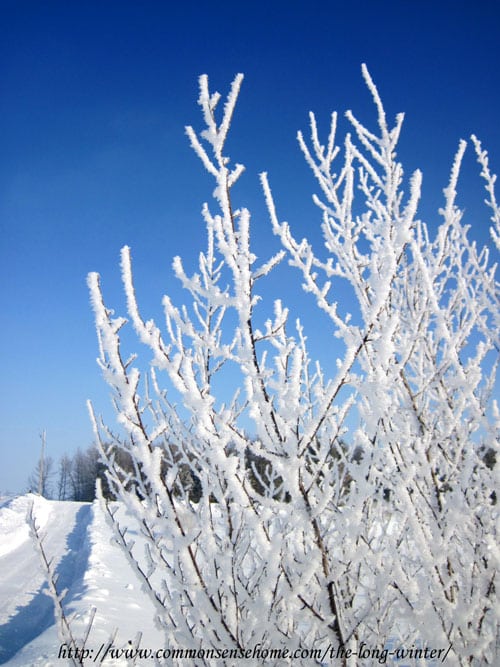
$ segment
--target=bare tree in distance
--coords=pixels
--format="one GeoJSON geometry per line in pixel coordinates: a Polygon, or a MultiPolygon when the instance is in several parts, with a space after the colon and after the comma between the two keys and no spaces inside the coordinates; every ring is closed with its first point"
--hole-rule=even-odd
{"type": "Polygon", "coordinates": [[[72,499],[71,488],[71,481],[72,459],[68,454],[64,454],[59,461],[58,467],[57,498],[59,500],[67,500],[72,499]]]}
{"type": "Polygon", "coordinates": [[[28,479],[28,487],[30,491],[46,498],[50,498],[52,493],[52,482],[54,474],[54,466],[53,459],[46,455],[46,431],[44,430],[40,435],[41,443],[40,456],[34,470],[30,475],[28,479]]]}

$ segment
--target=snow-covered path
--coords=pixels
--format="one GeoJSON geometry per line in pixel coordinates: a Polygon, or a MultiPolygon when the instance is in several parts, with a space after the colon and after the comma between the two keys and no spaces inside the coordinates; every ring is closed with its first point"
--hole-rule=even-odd
{"type": "MultiPolygon", "coordinates": [[[[161,639],[154,628],[152,607],[139,588],[123,555],[117,547],[110,543],[110,533],[98,504],[49,501],[32,495],[0,500],[0,664],[12,667],[62,667],[66,662],[58,658],[60,642],[54,620],[54,605],[47,593],[48,588],[41,566],[40,557],[34,546],[26,520],[30,505],[34,502],[34,514],[42,536],[47,557],[53,558],[56,566],[58,592],[67,589],[64,605],[77,640],[85,634],[91,608],[97,609],[88,644],[97,647],[117,631],[114,645],[125,645],[140,632],[144,640],[158,646],[161,639]]],[[[124,663],[109,660],[104,665],[119,665],[124,663]]]]}
{"type": "Polygon", "coordinates": [[[44,545],[47,553],[57,563],[58,585],[59,590],[69,589],[67,602],[71,602],[71,596],[86,570],[89,553],[87,530],[91,516],[91,504],[71,503],[57,503],[57,513],[53,505],[35,496],[22,496],[4,504],[0,516],[0,560],[2,587],[2,597],[0,601],[0,664],[5,663],[22,648],[54,624],[54,612],[52,600],[45,593],[47,586],[38,553],[34,548],[26,521],[26,517],[30,504],[34,502],[34,513],[37,524],[45,536],[44,545]]]}

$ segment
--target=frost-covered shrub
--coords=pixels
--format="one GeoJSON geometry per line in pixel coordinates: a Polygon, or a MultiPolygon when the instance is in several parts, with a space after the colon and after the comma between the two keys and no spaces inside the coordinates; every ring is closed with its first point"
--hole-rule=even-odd
{"type": "MultiPolygon", "coordinates": [[[[93,418],[111,489],[136,518],[148,547],[139,554],[109,509],[110,523],[154,603],[169,646],[200,646],[242,650],[258,644],[276,649],[325,649],[331,645],[341,664],[348,664],[341,647],[357,652],[361,646],[447,648],[453,664],[494,665],[498,626],[495,607],[497,554],[494,453],[498,447],[499,409],[493,398],[499,346],[500,317],[498,289],[488,249],[478,250],[456,204],[456,186],[466,142],[461,141],[444,194],[441,225],[433,231],[417,216],[421,184],[419,171],[406,180],[395,151],[404,116],[389,126],[377,91],[365,67],[362,72],[377,109],[378,129],[371,132],[348,111],[353,133],[337,144],[335,113],[326,143],[321,143],[312,113],[310,145],[300,133],[298,142],[323,194],[316,197],[327,256],[319,254],[306,239],[297,242],[289,225],[279,221],[266,174],[261,178],[273,229],[284,249],[261,263],[250,249],[250,213],[232,200],[232,188],[244,171],[240,164],[231,165],[224,148],[242,78],[235,78],[220,120],[215,119],[220,95],[209,93],[207,76],[200,77],[200,103],[206,128],[199,134],[187,127],[190,143],[215,183],[215,209],[203,208],[208,247],[200,253],[197,272],[189,276],[178,256],[172,265],[189,298],[180,308],[164,296],[165,323],[162,329],[140,315],[135,295],[129,248],[122,249],[121,266],[130,319],[140,341],[151,349],[151,366],[145,383],[134,357],[124,357],[119,333],[126,322],[105,306],[97,273],[88,276],[99,339],[99,363],[113,394],[121,436],[93,418]],[[329,375],[310,356],[306,342],[307,322],[291,328],[288,311],[279,300],[263,320],[258,286],[285,256],[300,272],[304,287],[331,321],[335,372],[329,375]],[[133,465],[127,475],[119,467],[112,448],[126,451],[133,465]],[[335,301],[339,284],[350,286],[355,305],[335,301]]],[[[492,215],[492,238],[498,248],[500,216],[486,154],[473,137],[492,215]]]]}

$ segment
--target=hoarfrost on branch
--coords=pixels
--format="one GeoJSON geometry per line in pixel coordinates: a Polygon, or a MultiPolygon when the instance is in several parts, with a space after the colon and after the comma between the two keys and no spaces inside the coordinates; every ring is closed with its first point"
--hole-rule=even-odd
{"type": "MultiPolygon", "coordinates": [[[[500,332],[498,286],[488,249],[475,246],[456,201],[457,183],[466,143],[460,142],[444,197],[439,228],[431,229],[417,216],[423,176],[417,171],[407,180],[395,153],[404,117],[400,113],[390,127],[376,86],[363,65],[363,76],[375,104],[379,128],[372,132],[348,111],[352,132],[339,144],[337,115],[333,113],[326,145],[321,143],[314,114],[310,114],[310,139],[299,133],[299,145],[321,191],[315,195],[327,257],[321,257],[307,239],[297,241],[289,224],[280,221],[266,173],[260,175],[274,233],[284,249],[261,262],[250,250],[251,212],[234,204],[232,189],[245,170],[225,156],[225,144],[243,77],[236,76],[218,122],[219,93],[210,94],[207,76],[201,76],[199,102],[206,128],[200,133],[188,126],[188,140],[215,183],[213,206],[202,207],[208,246],[199,256],[197,272],[189,276],[180,257],[174,259],[173,270],[189,297],[187,305],[176,306],[168,296],[163,297],[164,327],[143,319],[135,295],[130,249],[122,249],[121,265],[129,318],[139,339],[151,349],[151,370],[143,375],[134,356],[124,358],[119,334],[126,322],[105,306],[98,274],[88,275],[99,340],[99,364],[112,391],[120,431],[104,425],[89,406],[112,491],[136,518],[147,547],[141,554],[119,524],[111,504],[105,504],[114,533],[155,605],[168,645],[243,648],[258,644],[278,648],[343,646],[355,652],[360,645],[451,646],[456,664],[494,664],[498,631],[495,601],[497,566],[495,460],[500,420],[494,397],[500,332]],[[329,378],[307,348],[307,322],[291,325],[288,309],[278,300],[263,325],[257,310],[267,306],[256,289],[285,257],[300,273],[304,288],[330,320],[337,364],[329,378]],[[347,282],[355,298],[354,317],[344,312],[338,286],[347,282]]],[[[472,137],[491,209],[491,237],[498,247],[500,216],[486,152],[472,137]]]]}

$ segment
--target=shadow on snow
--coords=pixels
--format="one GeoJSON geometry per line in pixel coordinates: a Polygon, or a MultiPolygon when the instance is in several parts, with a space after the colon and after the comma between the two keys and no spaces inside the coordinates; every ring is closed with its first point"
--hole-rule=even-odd
{"type": "MultiPolygon", "coordinates": [[[[54,624],[54,604],[48,593],[48,585],[45,581],[27,605],[17,608],[17,613],[5,624],[0,627],[0,665],[4,664],[26,645],[54,624]]],[[[75,515],[75,525],[67,537],[66,544],[68,551],[61,559],[56,569],[57,581],[57,589],[59,593],[65,589],[69,590],[62,604],[66,610],[70,602],[81,595],[81,588],[75,587],[75,583],[82,580],[87,567],[90,552],[87,532],[92,516],[92,508],[90,504],[81,507],[75,515]]]]}

